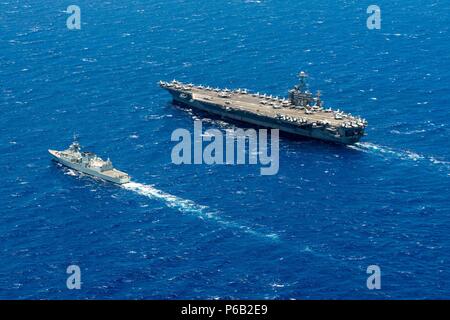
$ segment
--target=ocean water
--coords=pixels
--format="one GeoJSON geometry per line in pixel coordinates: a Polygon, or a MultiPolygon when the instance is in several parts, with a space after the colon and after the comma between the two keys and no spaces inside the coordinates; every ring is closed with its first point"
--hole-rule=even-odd
{"type": "MultiPolygon", "coordinates": [[[[66,25],[68,1],[36,1],[0,0],[0,221],[0,298],[7,299],[238,299],[390,299],[450,298],[450,148],[449,91],[450,75],[449,46],[450,2],[431,0],[323,1],[230,0],[72,1],[81,8],[81,30],[68,30],[66,25]],[[177,128],[192,128],[196,113],[172,106],[169,96],[155,82],[176,78],[183,81],[234,88],[242,87],[281,96],[296,82],[296,73],[301,70],[309,72],[311,89],[321,89],[327,105],[363,116],[369,121],[366,137],[357,145],[345,147],[311,140],[282,138],[280,142],[280,170],[276,176],[261,176],[257,165],[174,165],[171,161],[171,132],[177,128]],[[84,176],[51,162],[47,148],[63,149],[71,142],[73,134],[78,134],[82,145],[102,156],[109,156],[117,167],[131,174],[134,182],[120,187],[84,176]],[[382,21],[381,30],[366,29],[367,8],[372,3],[381,7],[382,21]],[[81,268],[82,289],[68,291],[66,267],[75,264],[81,268]],[[380,266],[382,290],[367,290],[367,266],[380,266]]],[[[232,128],[236,125],[207,118],[203,128],[232,128]]]]}

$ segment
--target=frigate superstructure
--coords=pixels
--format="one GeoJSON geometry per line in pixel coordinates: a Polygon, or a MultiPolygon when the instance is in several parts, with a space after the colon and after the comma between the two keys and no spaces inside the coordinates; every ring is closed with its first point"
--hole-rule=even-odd
{"type": "Polygon", "coordinates": [[[130,176],[127,174],[114,168],[109,158],[106,161],[91,152],[82,152],[80,145],[77,141],[74,141],[67,150],[59,151],[48,149],[49,152],[57,162],[75,170],[93,176],[118,184],[123,184],[130,181],[130,176]]]}
{"type": "Polygon", "coordinates": [[[172,95],[174,104],[195,108],[227,119],[235,120],[259,126],[278,129],[283,132],[295,135],[346,144],[356,143],[363,136],[367,124],[366,120],[342,111],[324,107],[324,103],[321,99],[320,90],[315,97],[308,89],[306,81],[307,73],[299,72],[300,83],[289,90],[287,99],[259,93],[253,93],[246,89],[239,89],[235,90],[214,88],[208,86],[187,84],[174,80],[170,82],[160,81],[159,86],[165,89],[172,95]]]}

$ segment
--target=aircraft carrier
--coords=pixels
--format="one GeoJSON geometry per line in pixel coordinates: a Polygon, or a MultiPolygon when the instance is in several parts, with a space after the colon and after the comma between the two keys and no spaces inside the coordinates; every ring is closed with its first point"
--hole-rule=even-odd
{"type": "Polygon", "coordinates": [[[364,134],[368,121],[340,110],[325,109],[324,104],[320,97],[320,90],[315,97],[308,89],[306,81],[307,75],[303,72],[299,72],[300,83],[289,90],[287,99],[259,93],[252,93],[245,89],[239,89],[235,90],[214,88],[208,86],[185,84],[175,80],[169,82],[159,81],[160,87],[166,89],[172,95],[174,104],[186,106],[204,111],[224,118],[243,122],[264,127],[278,129],[283,132],[299,136],[307,137],[344,144],[350,144],[358,142],[364,134]]]}

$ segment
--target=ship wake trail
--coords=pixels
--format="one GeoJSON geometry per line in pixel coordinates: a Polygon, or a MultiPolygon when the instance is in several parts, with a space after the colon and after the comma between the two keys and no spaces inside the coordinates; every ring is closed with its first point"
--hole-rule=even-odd
{"type": "Polygon", "coordinates": [[[347,146],[352,149],[390,157],[393,157],[401,160],[405,160],[419,162],[425,162],[432,166],[437,167],[441,170],[447,171],[447,175],[450,175],[450,162],[448,161],[440,160],[433,156],[425,155],[421,154],[408,150],[399,150],[388,147],[375,144],[367,142],[359,142],[353,145],[347,146]]]}
{"type": "Polygon", "coordinates": [[[165,203],[169,207],[177,210],[180,212],[197,216],[201,219],[213,221],[226,227],[233,228],[252,235],[267,238],[273,240],[278,240],[278,236],[275,234],[262,233],[244,225],[239,224],[233,221],[226,220],[217,215],[217,212],[212,211],[206,206],[200,205],[190,200],[184,199],[167,193],[158,189],[153,186],[134,182],[130,182],[122,185],[123,189],[129,190],[152,199],[159,200],[165,203]]]}

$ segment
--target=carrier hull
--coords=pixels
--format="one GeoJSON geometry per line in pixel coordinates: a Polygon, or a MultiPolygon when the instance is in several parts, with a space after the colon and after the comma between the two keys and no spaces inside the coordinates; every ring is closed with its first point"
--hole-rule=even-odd
{"type": "Polygon", "coordinates": [[[244,89],[233,90],[207,87],[190,84],[185,84],[175,80],[171,82],[160,81],[159,85],[171,94],[175,104],[186,106],[227,119],[258,126],[276,129],[291,135],[317,139],[330,142],[344,144],[352,144],[358,142],[364,134],[367,121],[361,118],[339,110],[324,109],[319,90],[315,98],[309,91],[305,79],[307,75],[303,72],[299,72],[300,83],[288,91],[288,98],[280,98],[258,93],[251,93],[244,89]]]}
{"type": "Polygon", "coordinates": [[[198,99],[189,95],[186,97],[182,96],[186,93],[182,91],[166,88],[171,95],[174,103],[179,105],[196,109],[218,116],[222,118],[241,122],[268,128],[278,129],[282,132],[295,136],[311,138],[341,144],[353,144],[359,141],[364,134],[348,137],[332,134],[323,128],[314,128],[310,126],[306,128],[295,124],[285,123],[271,116],[264,115],[250,112],[235,107],[231,113],[228,109],[221,104],[211,102],[198,99]]]}

